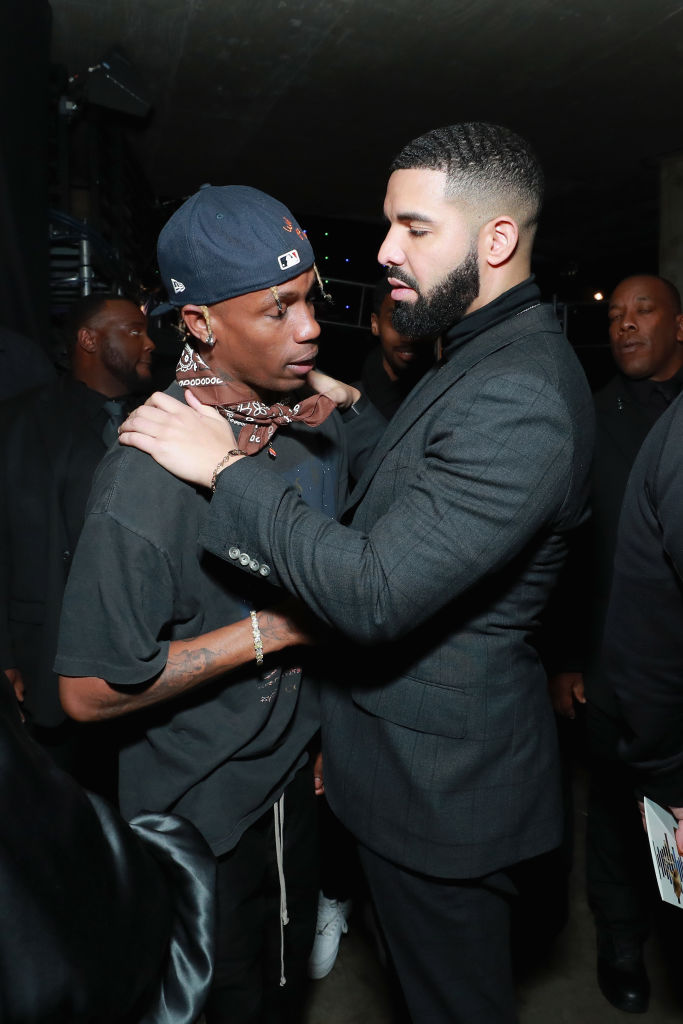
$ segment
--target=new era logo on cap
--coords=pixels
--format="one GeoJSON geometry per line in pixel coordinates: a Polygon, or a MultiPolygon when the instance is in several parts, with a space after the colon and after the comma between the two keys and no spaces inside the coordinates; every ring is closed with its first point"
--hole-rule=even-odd
{"type": "Polygon", "coordinates": [[[172,286],[175,294],[185,291],[185,285],[181,282],[171,277],[172,286]]]}
{"type": "Polygon", "coordinates": [[[278,261],[281,270],[286,270],[300,263],[301,261],[297,250],[292,250],[279,256],[278,261]]]}

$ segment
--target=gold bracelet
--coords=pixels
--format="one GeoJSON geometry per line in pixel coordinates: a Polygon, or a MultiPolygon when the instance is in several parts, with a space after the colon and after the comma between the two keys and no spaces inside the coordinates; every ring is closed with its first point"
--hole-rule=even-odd
{"type": "Polygon", "coordinates": [[[262,639],[257,616],[256,611],[251,611],[250,614],[252,628],[255,657],[257,665],[261,665],[264,659],[262,639]]]}
{"type": "Polygon", "coordinates": [[[220,471],[225,465],[231,457],[240,456],[246,456],[247,453],[239,449],[232,449],[226,453],[226,454],[219,462],[214,469],[211,480],[210,487],[212,493],[215,493],[217,478],[220,471]]]}

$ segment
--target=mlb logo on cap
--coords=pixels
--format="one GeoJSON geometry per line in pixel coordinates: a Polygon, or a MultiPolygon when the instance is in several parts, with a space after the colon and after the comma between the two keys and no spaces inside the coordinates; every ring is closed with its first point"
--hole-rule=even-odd
{"type": "Polygon", "coordinates": [[[278,262],[281,269],[286,270],[300,263],[300,258],[297,250],[292,250],[279,256],[278,262]]]}

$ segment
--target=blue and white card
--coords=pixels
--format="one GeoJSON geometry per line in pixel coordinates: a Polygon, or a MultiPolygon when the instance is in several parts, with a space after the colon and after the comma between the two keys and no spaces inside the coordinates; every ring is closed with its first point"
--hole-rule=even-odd
{"type": "Polygon", "coordinates": [[[670,811],[646,797],[644,801],[646,823],[655,872],[662,900],[675,906],[683,907],[683,857],[678,850],[675,835],[677,822],[670,811]]]}

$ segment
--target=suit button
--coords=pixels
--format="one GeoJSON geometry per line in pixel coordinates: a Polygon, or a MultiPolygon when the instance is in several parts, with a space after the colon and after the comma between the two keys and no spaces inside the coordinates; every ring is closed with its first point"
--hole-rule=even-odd
{"type": "Polygon", "coordinates": [[[233,560],[235,560],[239,557],[241,553],[239,547],[231,546],[228,551],[228,557],[233,560]]]}
{"type": "Polygon", "coordinates": [[[242,552],[239,556],[239,563],[243,566],[248,566],[251,560],[250,557],[246,552],[242,552]]]}
{"type": "Polygon", "coordinates": [[[259,571],[260,575],[267,577],[271,572],[271,568],[266,564],[261,564],[259,571]]]}
{"type": "Polygon", "coordinates": [[[260,568],[260,564],[257,560],[253,559],[249,562],[249,566],[252,571],[256,572],[260,568]]]}
{"type": "Polygon", "coordinates": [[[71,559],[72,555],[70,551],[68,550],[64,550],[62,554],[63,560],[63,561],[67,562],[71,559]]]}

